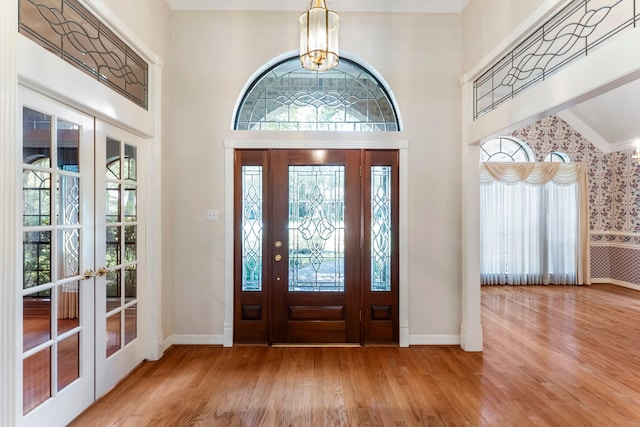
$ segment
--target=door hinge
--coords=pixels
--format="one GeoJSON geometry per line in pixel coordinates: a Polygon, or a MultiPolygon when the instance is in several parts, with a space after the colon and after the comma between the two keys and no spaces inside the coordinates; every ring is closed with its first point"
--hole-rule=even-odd
{"type": "Polygon", "coordinates": [[[360,172],[360,177],[362,177],[362,166],[360,166],[360,171],[359,174],[360,172]]]}
{"type": "Polygon", "coordinates": [[[359,321],[362,322],[362,310],[360,310],[359,313],[359,321]]]}

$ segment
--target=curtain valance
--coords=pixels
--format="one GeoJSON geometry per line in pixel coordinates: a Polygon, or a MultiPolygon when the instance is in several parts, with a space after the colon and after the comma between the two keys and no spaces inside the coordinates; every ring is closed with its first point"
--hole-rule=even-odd
{"type": "Polygon", "coordinates": [[[498,181],[505,184],[515,184],[521,182],[525,182],[530,185],[544,185],[551,181],[559,185],[567,185],[582,180],[586,181],[587,165],[582,163],[573,163],[545,162],[541,163],[527,162],[518,163],[514,162],[489,162],[480,164],[480,183],[483,185],[488,185],[495,181],[498,181]]]}

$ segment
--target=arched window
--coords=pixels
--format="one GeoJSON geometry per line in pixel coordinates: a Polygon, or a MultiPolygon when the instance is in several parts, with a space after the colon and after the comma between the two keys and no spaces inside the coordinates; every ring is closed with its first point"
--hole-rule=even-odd
{"type": "Polygon", "coordinates": [[[357,63],[347,58],[341,58],[338,66],[324,73],[303,69],[297,56],[284,60],[269,68],[250,83],[239,105],[234,122],[234,130],[349,131],[353,132],[374,131],[400,131],[400,125],[397,112],[387,89],[382,82],[366,69],[357,63]]]}
{"type": "Polygon", "coordinates": [[[566,163],[571,162],[570,157],[566,154],[562,152],[554,151],[552,152],[551,152],[545,157],[544,161],[547,162],[561,162],[566,163]]]}
{"type": "Polygon", "coordinates": [[[532,162],[535,158],[531,149],[525,142],[516,138],[503,136],[488,141],[481,145],[480,150],[480,162],[532,162]]]}

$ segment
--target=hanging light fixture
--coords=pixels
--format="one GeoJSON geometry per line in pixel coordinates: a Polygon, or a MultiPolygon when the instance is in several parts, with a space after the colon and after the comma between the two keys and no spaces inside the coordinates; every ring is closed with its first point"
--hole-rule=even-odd
{"type": "Polygon", "coordinates": [[[636,163],[640,163],[640,139],[637,139],[636,142],[636,147],[635,151],[631,156],[633,162],[636,163]]]}
{"type": "Polygon", "coordinates": [[[311,0],[309,10],[300,15],[300,59],[303,67],[315,71],[325,71],[337,66],[339,61],[338,40],[338,32],[339,28],[338,15],[333,11],[327,9],[325,0],[311,0]]]}

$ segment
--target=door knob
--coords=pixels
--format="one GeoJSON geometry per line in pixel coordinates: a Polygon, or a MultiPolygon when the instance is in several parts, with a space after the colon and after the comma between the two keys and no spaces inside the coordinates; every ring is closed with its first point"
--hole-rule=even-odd
{"type": "Polygon", "coordinates": [[[282,255],[278,254],[276,255],[275,256],[275,261],[277,262],[281,261],[282,257],[282,255]]]}
{"type": "Polygon", "coordinates": [[[95,276],[95,272],[91,269],[89,269],[84,272],[83,277],[84,280],[87,280],[95,276]]]}
{"type": "Polygon", "coordinates": [[[107,274],[108,270],[106,267],[101,267],[97,270],[96,275],[96,276],[101,277],[107,274]]]}

